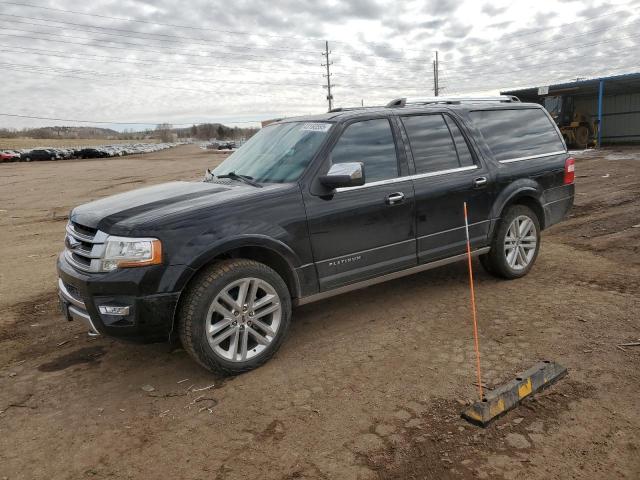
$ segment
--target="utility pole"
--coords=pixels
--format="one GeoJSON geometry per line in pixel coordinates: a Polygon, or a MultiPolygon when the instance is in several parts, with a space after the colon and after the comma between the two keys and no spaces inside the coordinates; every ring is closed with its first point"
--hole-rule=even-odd
{"type": "Polygon", "coordinates": [[[438,97],[439,93],[439,74],[438,55],[438,51],[435,51],[435,59],[433,62],[433,66],[434,96],[438,97]]]}
{"type": "Polygon", "coordinates": [[[333,101],[333,97],[331,91],[331,79],[330,66],[333,62],[330,61],[330,52],[328,44],[328,40],[325,43],[325,52],[321,54],[326,57],[326,63],[321,64],[321,66],[326,66],[326,75],[322,75],[327,77],[327,85],[323,88],[327,88],[327,97],[326,97],[328,101],[329,111],[332,110],[333,101]]]}

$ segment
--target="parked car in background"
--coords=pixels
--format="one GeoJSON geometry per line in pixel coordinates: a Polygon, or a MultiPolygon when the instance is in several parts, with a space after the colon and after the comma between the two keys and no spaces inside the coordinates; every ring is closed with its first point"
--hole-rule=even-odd
{"type": "Polygon", "coordinates": [[[66,147],[25,149],[20,151],[10,150],[5,150],[0,153],[0,161],[19,161],[61,160],[75,158],[85,158],[83,159],[115,157],[127,155],[149,153],[167,149],[187,143],[188,142],[174,142],[170,143],[146,143],[102,145],[72,148],[66,147]]]}
{"type": "Polygon", "coordinates": [[[0,162],[10,162],[17,161],[19,160],[21,156],[19,152],[14,151],[10,150],[6,150],[4,151],[0,151],[0,162]]]}
{"type": "Polygon", "coordinates": [[[55,160],[58,158],[56,153],[50,150],[46,149],[33,149],[25,152],[21,155],[21,160],[28,162],[33,161],[55,160]]]}

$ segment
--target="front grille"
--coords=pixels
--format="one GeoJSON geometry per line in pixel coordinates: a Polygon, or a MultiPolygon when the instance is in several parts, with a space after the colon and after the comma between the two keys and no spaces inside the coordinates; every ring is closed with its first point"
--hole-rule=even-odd
{"type": "Polygon", "coordinates": [[[67,235],[65,239],[65,257],[72,266],[79,270],[89,272],[97,272],[101,270],[100,260],[104,253],[105,243],[107,235],[99,230],[79,224],[75,222],[68,222],[66,229],[67,235]]]}
{"type": "Polygon", "coordinates": [[[97,233],[97,229],[81,225],[75,222],[71,222],[71,225],[76,232],[82,235],[93,238],[96,234],[97,233]]]}

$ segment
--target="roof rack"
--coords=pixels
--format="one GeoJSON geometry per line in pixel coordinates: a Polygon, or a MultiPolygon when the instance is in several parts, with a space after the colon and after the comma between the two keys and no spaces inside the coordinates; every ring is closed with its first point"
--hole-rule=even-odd
{"type": "Polygon", "coordinates": [[[445,104],[479,103],[484,102],[498,102],[505,103],[520,102],[518,97],[511,95],[499,95],[501,96],[481,97],[437,97],[415,98],[410,99],[404,98],[398,98],[393,100],[385,106],[389,108],[399,108],[412,105],[445,104]]]}
{"type": "Polygon", "coordinates": [[[366,106],[364,107],[337,107],[330,110],[329,113],[343,112],[348,111],[358,110],[369,109],[378,109],[387,107],[385,106],[366,106]]]}

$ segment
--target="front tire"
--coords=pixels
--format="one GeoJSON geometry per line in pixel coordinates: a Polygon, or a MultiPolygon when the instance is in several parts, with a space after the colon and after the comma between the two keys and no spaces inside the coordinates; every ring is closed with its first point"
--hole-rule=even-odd
{"type": "Polygon", "coordinates": [[[227,375],[239,374],[259,367],[271,358],[279,348],[290,326],[291,314],[291,297],[285,282],[273,269],[259,262],[243,259],[229,259],[215,264],[203,271],[185,294],[179,313],[179,335],[185,350],[201,365],[212,372],[227,375]]]}
{"type": "Polygon", "coordinates": [[[495,276],[508,279],[514,279],[523,277],[531,270],[539,252],[540,244],[540,226],[538,217],[531,209],[523,205],[513,205],[506,210],[496,230],[491,243],[491,251],[481,257],[481,263],[487,272],[495,276]]]}

